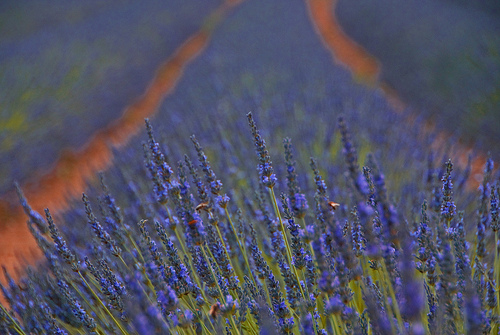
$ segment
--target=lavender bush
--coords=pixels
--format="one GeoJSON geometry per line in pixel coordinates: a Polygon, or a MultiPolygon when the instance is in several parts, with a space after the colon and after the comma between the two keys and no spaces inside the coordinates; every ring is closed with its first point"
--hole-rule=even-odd
{"type": "Polygon", "coordinates": [[[100,177],[100,186],[83,195],[83,203],[58,220],[46,209],[45,218],[31,209],[19,189],[21,201],[29,217],[28,224],[47,260],[34,269],[29,269],[19,284],[11,280],[2,289],[8,305],[0,308],[0,330],[2,334],[275,334],[497,334],[499,330],[498,284],[500,273],[498,244],[499,206],[499,184],[490,159],[485,166],[483,181],[475,200],[465,186],[468,170],[458,171],[448,159],[436,167],[431,159],[425,172],[413,167],[406,175],[424,176],[421,183],[404,183],[395,172],[386,182],[382,166],[401,162],[377,162],[374,154],[367,154],[361,167],[355,143],[344,119],[340,117],[332,140],[319,143],[320,159],[303,157],[304,146],[285,137],[281,145],[282,159],[270,155],[279,149],[265,141],[250,112],[248,118],[249,129],[218,130],[219,148],[204,146],[192,135],[187,155],[176,154],[183,141],[159,143],[149,121],[142,153],[130,151],[123,154],[112,171],[100,177]],[[387,188],[392,177],[394,187],[401,187],[399,195],[387,188]]]}

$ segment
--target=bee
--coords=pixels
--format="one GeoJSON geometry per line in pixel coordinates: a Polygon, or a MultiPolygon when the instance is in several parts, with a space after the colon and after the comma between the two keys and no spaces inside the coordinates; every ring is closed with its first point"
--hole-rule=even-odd
{"type": "Polygon", "coordinates": [[[203,210],[208,211],[208,202],[203,202],[198,205],[197,205],[195,209],[197,210],[195,211],[199,211],[203,210]]]}
{"type": "Polygon", "coordinates": [[[334,211],[340,206],[340,204],[332,201],[331,201],[328,203],[334,211]]]}
{"type": "Polygon", "coordinates": [[[220,311],[220,305],[217,303],[216,303],[211,306],[209,313],[210,316],[215,319],[220,311]]]}
{"type": "Polygon", "coordinates": [[[194,219],[188,222],[189,227],[190,226],[196,225],[198,221],[197,219],[194,219]]]}

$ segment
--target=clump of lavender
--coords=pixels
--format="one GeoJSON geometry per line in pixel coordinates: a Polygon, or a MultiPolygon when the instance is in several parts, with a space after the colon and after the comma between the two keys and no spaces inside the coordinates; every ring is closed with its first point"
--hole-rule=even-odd
{"type": "Polygon", "coordinates": [[[142,167],[120,163],[113,174],[101,177],[102,192],[91,189],[83,198],[83,207],[55,220],[47,209],[45,218],[34,212],[20,190],[19,195],[28,218],[28,224],[46,258],[36,269],[30,269],[19,283],[14,282],[6,271],[7,284],[1,287],[7,304],[0,307],[0,333],[6,334],[195,334],[497,334],[500,328],[499,181],[493,174],[493,161],[488,162],[476,204],[469,202],[470,194],[464,188],[454,189],[453,180],[460,180],[460,172],[448,161],[432,173],[441,178],[441,185],[423,185],[406,195],[412,198],[404,202],[393,197],[390,191],[398,182],[381,173],[386,162],[376,163],[375,155],[369,154],[363,167],[359,166],[361,160],[345,121],[338,120],[344,161],[333,176],[328,171],[332,161],[301,157],[310,162],[311,170],[302,171],[295,158],[291,139],[285,138],[283,158],[271,157],[276,148],[267,144],[253,116],[250,112],[247,116],[250,129],[246,148],[241,148],[238,158],[230,162],[220,161],[213,148],[204,149],[196,137],[191,136],[192,150],[178,157],[166,151],[168,146],[158,143],[151,123],[147,121],[147,142],[144,146],[142,167]],[[250,156],[252,139],[257,156],[250,156]],[[215,168],[226,164],[231,173],[215,168]]]}

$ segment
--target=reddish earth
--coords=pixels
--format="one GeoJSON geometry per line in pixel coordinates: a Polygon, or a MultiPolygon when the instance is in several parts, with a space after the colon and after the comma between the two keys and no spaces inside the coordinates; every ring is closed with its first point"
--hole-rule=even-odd
{"type": "Polygon", "coordinates": [[[332,53],[335,61],[347,67],[353,74],[357,78],[371,84],[375,84],[380,70],[377,60],[373,57],[359,45],[349,38],[342,30],[333,13],[334,0],[305,0],[309,11],[310,17],[315,27],[316,31],[321,38],[324,44],[332,53]]]}
{"type": "MultiPolygon", "coordinates": [[[[184,42],[164,64],[160,66],[145,93],[133,104],[125,110],[122,117],[103,129],[98,130],[85,147],[79,151],[69,150],[63,152],[53,169],[36,183],[21,186],[31,206],[36,210],[43,213],[43,209],[48,207],[56,214],[67,209],[69,200],[80,196],[85,189],[88,182],[92,180],[97,172],[110,166],[113,158],[112,149],[125,145],[143,126],[145,118],[155,114],[163,99],[173,91],[186,66],[198,56],[208,44],[213,30],[231,8],[240,1],[228,0],[207,18],[201,30],[184,42]]],[[[16,278],[19,265],[32,264],[41,256],[35,241],[28,230],[26,223],[27,219],[17,202],[17,196],[13,192],[4,196],[0,200],[0,263],[8,269],[16,278]]]]}

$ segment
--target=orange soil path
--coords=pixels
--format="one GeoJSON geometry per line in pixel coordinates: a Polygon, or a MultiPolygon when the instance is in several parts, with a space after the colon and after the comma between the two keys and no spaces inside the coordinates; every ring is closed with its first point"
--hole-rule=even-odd
{"type": "MultiPolygon", "coordinates": [[[[340,63],[347,67],[356,78],[370,85],[378,85],[385,94],[389,102],[397,112],[401,112],[406,108],[404,103],[399,98],[396,92],[388,85],[384,83],[378,82],[378,77],[381,70],[378,61],[359,45],[349,38],[342,30],[334,15],[334,6],[337,0],[305,0],[309,13],[310,18],[317,32],[326,48],[330,50],[335,61],[340,63]]],[[[482,179],[483,169],[486,159],[485,154],[479,154],[472,160],[471,174],[467,184],[468,188],[472,190],[477,188],[482,179]]],[[[457,145],[449,152],[453,152],[452,160],[464,168],[467,163],[469,154],[473,151],[472,149],[461,145],[457,145]]],[[[442,152],[446,149],[448,140],[452,136],[445,132],[441,131],[432,144],[432,149],[438,152],[442,152]]],[[[432,123],[428,123],[422,130],[422,135],[425,136],[433,132],[435,128],[432,123]]],[[[413,120],[410,116],[406,122],[410,125],[414,124],[413,120]]]]}
{"type": "MultiPolygon", "coordinates": [[[[67,209],[69,200],[80,196],[85,189],[88,182],[94,178],[96,172],[103,170],[110,166],[113,158],[112,149],[126,144],[134,134],[144,127],[144,119],[155,114],[165,96],[173,91],[186,66],[198,56],[207,45],[214,29],[221,21],[230,8],[239,3],[238,1],[228,1],[208,16],[200,30],[181,45],[167,61],[161,65],[146,91],[137,101],[125,110],[122,117],[104,129],[98,130],[85,147],[78,151],[64,151],[53,169],[36,183],[21,186],[31,206],[36,210],[43,213],[43,208],[49,208],[55,213],[61,212],[67,209]]],[[[33,263],[42,255],[27,227],[26,222],[27,218],[18,204],[17,197],[13,191],[0,199],[0,264],[4,265],[16,278],[16,267],[21,263],[33,263]]]]}
{"type": "Polygon", "coordinates": [[[366,81],[371,84],[375,84],[380,71],[380,67],[376,59],[372,56],[359,45],[349,38],[341,29],[333,13],[334,0],[305,0],[308,6],[310,17],[315,27],[316,31],[321,38],[324,44],[332,53],[335,61],[347,67],[353,73],[356,78],[366,81]]]}

